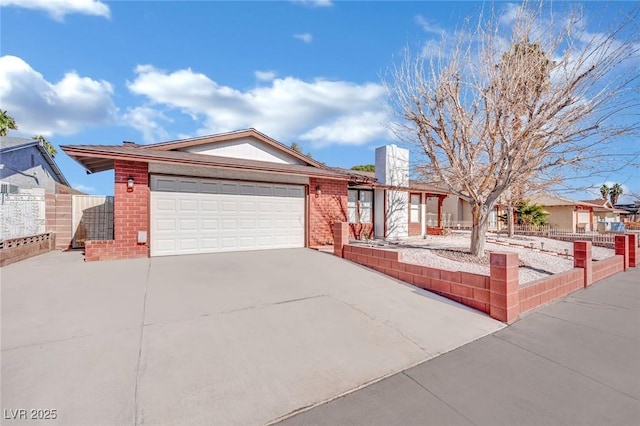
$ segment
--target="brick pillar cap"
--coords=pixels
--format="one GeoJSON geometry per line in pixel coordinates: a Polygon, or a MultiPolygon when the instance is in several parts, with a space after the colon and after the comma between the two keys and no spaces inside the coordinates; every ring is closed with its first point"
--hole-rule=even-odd
{"type": "Polygon", "coordinates": [[[495,266],[506,266],[506,262],[517,262],[518,254],[513,252],[490,252],[490,265],[495,266]]]}

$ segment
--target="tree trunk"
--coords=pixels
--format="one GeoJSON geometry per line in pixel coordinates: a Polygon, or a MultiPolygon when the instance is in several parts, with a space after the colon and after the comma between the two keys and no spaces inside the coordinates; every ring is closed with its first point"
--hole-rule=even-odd
{"type": "Polygon", "coordinates": [[[507,208],[507,216],[508,236],[509,238],[513,238],[514,234],[514,210],[513,205],[509,201],[507,208]]]}
{"type": "Polygon", "coordinates": [[[472,206],[472,226],[470,250],[471,254],[478,257],[484,257],[485,253],[486,234],[489,215],[489,207],[484,204],[474,204],[472,206]]]}

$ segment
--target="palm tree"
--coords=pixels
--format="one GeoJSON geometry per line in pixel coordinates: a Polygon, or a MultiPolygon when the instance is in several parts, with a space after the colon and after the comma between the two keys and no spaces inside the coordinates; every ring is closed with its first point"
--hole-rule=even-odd
{"type": "Polygon", "coordinates": [[[46,139],[45,137],[41,135],[37,135],[32,138],[34,140],[41,142],[47,151],[51,156],[53,159],[57,153],[57,151],[53,144],[47,140],[46,139]]]}
{"type": "Polygon", "coordinates": [[[602,198],[602,199],[607,200],[609,197],[610,192],[610,188],[605,184],[604,184],[599,188],[602,198]]]}
{"type": "Polygon", "coordinates": [[[518,224],[522,224],[538,226],[545,225],[547,224],[546,217],[550,214],[545,211],[541,205],[537,204],[532,204],[527,201],[519,202],[516,209],[518,224]]]}
{"type": "Polygon", "coordinates": [[[617,183],[615,183],[610,189],[610,199],[612,206],[615,206],[618,202],[618,200],[619,196],[623,194],[623,189],[621,185],[617,183]]]}
{"type": "Polygon", "coordinates": [[[18,126],[15,121],[13,117],[9,116],[5,110],[0,109],[0,136],[6,136],[9,129],[14,130],[18,130],[18,126]]]}

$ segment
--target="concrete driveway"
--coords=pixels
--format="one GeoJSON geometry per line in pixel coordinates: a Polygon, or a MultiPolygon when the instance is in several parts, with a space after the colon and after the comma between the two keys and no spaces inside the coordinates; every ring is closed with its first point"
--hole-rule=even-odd
{"type": "Polygon", "coordinates": [[[9,424],[25,410],[30,419],[32,409],[55,410],[57,419],[46,424],[109,425],[151,424],[156,425],[264,424],[362,387],[500,329],[503,325],[480,313],[333,256],[306,249],[297,249],[85,263],[80,252],[53,252],[0,269],[2,304],[2,424],[9,424]]]}

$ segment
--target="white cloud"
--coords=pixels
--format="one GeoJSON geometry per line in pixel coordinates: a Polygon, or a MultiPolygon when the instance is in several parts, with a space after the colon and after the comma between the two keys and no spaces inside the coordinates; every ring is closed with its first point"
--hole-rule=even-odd
{"type": "Polygon", "coordinates": [[[330,0],[292,0],[292,3],[312,7],[328,7],[333,6],[333,2],[330,0]]]}
{"type": "Polygon", "coordinates": [[[415,18],[416,23],[420,25],[425,32],[430,33],[441,35],[443,35],[447,32],[443,28],[433,21],[427,19],[421,15],[417,15],[415,18]]]}
{"type": "Polygon", "coordinates": [[[72,183],[71,186],[75,189],[82,192],[87,193],[94,193],[96,190],[96,188],[92,186],[85,185],[80,183],[72,183]]]}
{"type": "Polygon", "coordinates": [[[7,55],[0,58],[0,93],[2,93],[2,108],[15,118],[21,132],[49,136],[56,134],[73,134],[88,126],[102,124],[112,121],[118,111],[111,98],[113,91],[111,84],[103,80],[96,80],[78,75],[75,71],[67,72],[59,82],[53,83],[48,81],[21,58],[7,55]]]}
{"type": "Polygon", "coordinates": [[[300,136],[300,140],[308,140],[314,142],[316,146],[321,146],[333,143],[343,144],[362,145],[374,140],[386,139],[390,136],[386,127],[387,115],[383,112],[374,112],[366,111],[360,114],[341,116],[330,122],[317,126],[309,131],[300,136]]]}
{"type": "Polygon", "coordinates": [[[61,22],[67,14],[75,13],[105,17],[110,19],[110,8],[105,4],[98,0],[0,0],[0,6],[12,6],[45,11],[54,19],[61,22]]]}
{"type": "Polygon", "coordinates": [[[309,33],[303,33],[299,34],[294,34],[293,37],[302,41],[305,43],[309,44],[310,43],[313,41],[313,36],[309,33]]]}
{"type": "Polygon", "coordinates": [[[198,130],[198,134],[208,134],[253,127],[283,141],[298,139],[312,142],[317,147],[336,143],[358,145],[392,138],[391,134],[385,126],[387,120],[383,99],[386,93],[380,84],[372,83],[359,84],[343,81],[331,81],[320,79],[305,81],[291,77],[273,79],[268,85],[263,85],[244,91],[220,85],[205,75],[188,69],[166,72],[145,64],[136,68],[136,78],[127,85],[132,93],[147,97],[151,107],[173,108],[202,121],[202,127],[198,130]]]}
{"type": "Polygon", "coordinates": [[[272,71],[255,71],[255,75],[258,80],[265,81],[271,81],[277,76],[276,72],[272,71]]]}
{"type": "Polygon", "coordinates": [[[147,143],[159,142],[167,140],[170,138],[169,132],[158,122],[161,121],[172,121],[161,112],[152,108],[145,106],[141,107],[129,108],[123,116],[123,121],[129,125],[142,133],[144,142],[147,143]]]}

